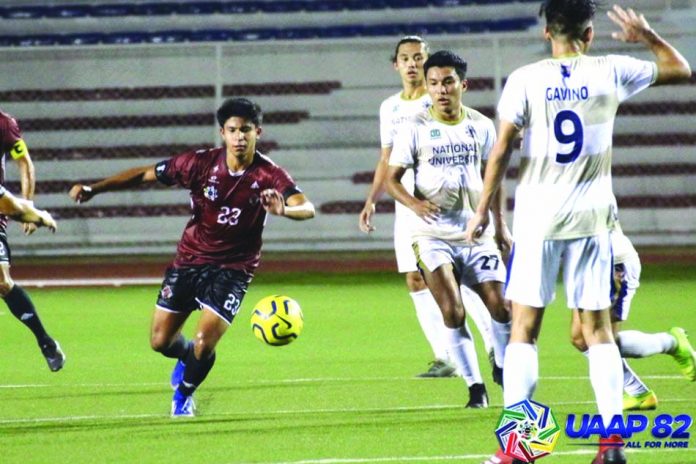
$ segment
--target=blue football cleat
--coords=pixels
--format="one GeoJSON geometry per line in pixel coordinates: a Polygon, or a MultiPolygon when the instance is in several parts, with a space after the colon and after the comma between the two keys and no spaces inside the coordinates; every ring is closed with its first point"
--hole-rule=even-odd
{"type": "Polygon", "coordinates": [[[170,384],[173,390],[176,390],[179,385],[183,380],[185,368],[185,365],[182,360],[178,360],[174,367],[173,371],[172,371],[170,380],[170,384]]]}
{"type": "Polygon", "coordinates": [[[172,400],[171,417],[194,417],[196,408],[194,400],[192,395],[186,396],[184,395],[177,389],[174,393],[172,400]]]}

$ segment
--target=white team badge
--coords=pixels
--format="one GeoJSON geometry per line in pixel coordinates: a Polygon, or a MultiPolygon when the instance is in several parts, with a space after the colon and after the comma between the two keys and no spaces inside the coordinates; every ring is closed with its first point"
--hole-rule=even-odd
{"type": "Polygon", "coordinates": [[[213,175],[214,176],[210,176],[210,178],[208,180],[209,183],[214,184],[218,183],[217,176],[213,175]]]}
{"type": "Polygon", "coordinates": [[[256,182],[258,181],[254,181],[252,185],[251,184],[251,189],[258,189],[260,188],[258,183],[256,182]]]}
{"type": "Polygon", "coordinates": [[[215,186],[211,185],[204,187],[203,193],[205,197],[212,201],[216,200],[218,196],[218,192],[215,186]]]}

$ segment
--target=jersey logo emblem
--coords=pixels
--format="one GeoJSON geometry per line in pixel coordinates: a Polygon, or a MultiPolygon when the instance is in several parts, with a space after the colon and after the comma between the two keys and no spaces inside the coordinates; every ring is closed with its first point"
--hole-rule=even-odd
{"type": "Polygon", "coordinates": [[[203,191],[204,196],[209,199],[209,200],[214,201],[218,198],[218,192],[215,186],[206,186],[203,191]]]}
{"type": "Polygon", "coordinates": [[[476,138],[476,134],[475,130],[472,126],[468,126],[467,129],[468,133],[471,138],[476,138]]]}
{"type": "Polygon", "coordinates": [[[563,78],[569,78],[571,74],[570,67],[567,65],[563,65],[562,63],[561,68],[561,74],[563,78]]]}
{"type": "Polygon", "coordinates": [[[251,189],[258,189],[260,188],[258,183],[256,182],[258,181],[254,181],[251,186],[251,189]]]}
{"type": "Polygon", "coordinates": [[[217,176],[213,175],[215,176],[210,176],[210,179],[209,177],[208,182],[213,184],[218,183],[217,176]]]}
{"type": "Polygon", "coordinates": [[[172,297],[173,293],[171,288],[169,285],[165,285],[162,289],[160,293],[161,297],[166,300],[170,299],[172,297]]]}
{"type": "Polygon", "coordinates": [[[432,129],[430,132],[430,138],[433,139],[440,138],[441,136],[440,130],[438,129],[432,129]]]}

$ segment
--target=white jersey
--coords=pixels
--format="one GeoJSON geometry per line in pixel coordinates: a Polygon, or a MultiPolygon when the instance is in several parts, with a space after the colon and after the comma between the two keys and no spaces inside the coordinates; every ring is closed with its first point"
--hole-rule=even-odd
{"type": "Polygon", "coordinates": [[[508,77],[498,107],[499,117],[524,129],[519,180],[515,196],[515,210],[513,232],[515,239],[540,236],[544,239],[570,239],[595,235],[612,229],[616,218],[616,208],[613,199],[611,175],[611,158],[613,123],[619,103],[651,85],[658,75],[655,63],[617,55],[590,57],[581,55],[572,58],[547,59],[519,68],[508,77]]]}
{"type": "MultiPolygon", "coordinates": [[[[433,237],[460,244],[471,245],[465,241],[464,233],[468,220],[472,217],[481,195],[483,183],[481,174],[482,160],[486,159],[495,141],[495,129],[492,121],[474,109],[462,106],[462,119],[454,123],[437,120],[433,115],[432,109],[418,114],[410,124],[405,125],[395,141],[389,164],[414,169],[415,173],[415,197],[429,200],[441,208],[440,216],[433,224],[418,218],[414,224],[413,237],[433,237]]],[[[493,236],[493,227],[489,226],[481,238],[491,240],[493,236]]]]}
{"type": "Polygon", "coordinates": [[[638,258],[638,254],[629,238],[624,234],[618,220],[615,226],[611,233],[611,241],[614,264],[621,264],[634,259],[638,258]]]}

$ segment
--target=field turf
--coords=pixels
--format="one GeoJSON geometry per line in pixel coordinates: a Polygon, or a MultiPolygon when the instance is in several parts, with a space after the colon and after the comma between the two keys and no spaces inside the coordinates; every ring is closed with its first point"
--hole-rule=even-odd
{"type": "MultiPolygon", "coordinates": [[[[485,410],[464,410],[468,392],[461,379],[415,379],[414,375],[425,370],[432,356],[419,327],[402,278],[395,274],[261,274],[253,282],[237,319],[219,346],[216,366],[197,394],[199,417],[171,420],[169,374],[174,363],[149,350],[148,329],[157,287],[54,289],[29,289],[49,331],[60,341],[69,359],[63,371],[50,373],[29,332],[12,317],[4,306],[0,310],[0,464],[53,463],[188,463],[226,464],[239,463],[419,463],[442,462],[479,463],[497,448],[493,432],[502,404],[501,390],[492,382],[486,357],[479,343],[481,365],[493,406],[485,410]],[[273,293],[286,293],[302,303],[306,328],[298,341],[286,347],[266,347],[254,338],[249,326],[250,309],[256,300],[273,293]]],[[[547,312],[540,343],[540,384],[534,399],[550,406],[563,428],[568,414],[595,412],[586,359],[568,343],[568,315],[562,294],[547,312]]],[[[679,324],[696,335],[696,266],[646,265],[627,327],[657,332],[679,324]]],[[[659,396],[658,413],[696,415],[696,384],[684,381],[670,356],[631,361],[633,367],[659,396]]],[[[642,449],[628,451],[630,464],[696,464],[696,437],[690,438],[687,449],[642,449]]],[[[562,434],[554,453],[538,463],[589,463],[595,451],[562,434]]],[[[646,432],[633,439],[641,444],[652,437],[646,432]]],[[[194,325],[187,325],[186,334],[190,336],[194,325]]]]}

